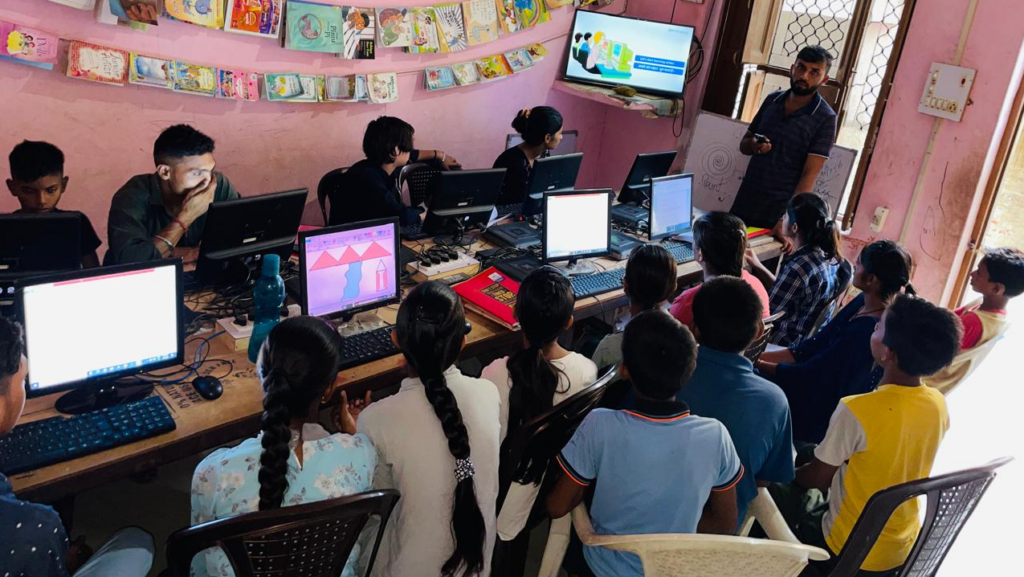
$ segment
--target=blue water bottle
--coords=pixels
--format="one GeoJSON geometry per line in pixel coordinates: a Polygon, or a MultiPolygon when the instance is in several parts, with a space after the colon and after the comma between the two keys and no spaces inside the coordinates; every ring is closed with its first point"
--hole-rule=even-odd
{"type": "Polygon", "coordinates": [[[273,328],[280,321],[280,310],[285,298],[285,286],[280,274],[280,256],[276,254],[263,255],[262,262],[262,274],[255,284],[253,291],[254,311],[254,324],[248,350],[248,356],[251,362],[256,363],[261,345],[273,328]]]}

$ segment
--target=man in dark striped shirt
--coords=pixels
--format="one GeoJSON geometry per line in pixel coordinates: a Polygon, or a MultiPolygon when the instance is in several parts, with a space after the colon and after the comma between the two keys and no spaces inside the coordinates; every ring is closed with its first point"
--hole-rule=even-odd
{"type": "Polygon", "coordinates": [[[773,229],[773,233],[790,251],[790,246],[781,233],[781,219],[791,195],[813,191],[816,179],[830,153],[836,134],[836,114],[817,90],[829,80],[828,71],[833,59],[830,53],[819,46],[807,46],[800,51],[791,70],[791,89],[770,94],[765,100],[740,143],[741,152],[752,157],[738,193],[730,212],[740,217],[747,225],[773,229]]]}

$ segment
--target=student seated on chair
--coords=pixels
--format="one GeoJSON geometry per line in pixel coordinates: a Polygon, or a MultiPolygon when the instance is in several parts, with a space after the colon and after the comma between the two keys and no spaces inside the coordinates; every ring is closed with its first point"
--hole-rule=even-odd
{"type": "Polygon", "coordinates": [[[369,436],[378,452],[378,473],[375,488],[396,488],[402,493],[385,532],[373,573],[380,576],[488,575],[495,541],[496,500],[498,495],[499,425],[500,401],[496,387],[488,381],[467,377],[455,366],[470,330],[459,296],[449,287],[433,280],[416,286],[400,304],[393,339],[405,357],[410,376],[402,381],[399,393],[371,404],[359,417],[358,429],[369,436]]]}
{"type": "Polygon", "coordinates": [[[746,259],[753,272],[770,290],[771,314],[785,312],[784,316],[774,326],[768,342],[786,347],[797,345],[808,336],[814,324],[825,308],[850,277],[840,278],[841,265],[844,261],[841,251],[838,224],[830,218],[828,204],[814,193],[802,193],[791,198],[782,219],[782,234],[792,242],[795,251],[786,258],[778,277],[762,265],[751,249],[747,250],[746,259]]]}
{"type": "Polygon", "coordinates": [[[742,354],[764,331],[762,303],[747,282],[731,277],[718,277],[705,283],[694,299],[695,336],[699,344],[696,367],[693,375],[676,398],[686,403],[694,414],[719,420],[728,430],[746,473],[737,486],[738,520],[742,523],[749,504],[757,495],[758,487],[767,487],[770,482],[790,482],[794,476],[792,429],[789,406],[785,395],[777,386],[754,373],[752,363],[742,354]]]}
{"type": "MultiPolygon", "coordinates": [[[[677,288],[677,265],[671,254],[660,244],[649,243],[636,248],[630,255],[626,268],[626,273],[623,283],[623,289],[629,299],[629,319],[645,311],[667,308],[669,300],[677,288]]],[[[616,331],[604,337],[597,346],[592,358],[598,368],[617,366],[622,360],[623,324],[622,328],[616,327],[616,331]]]]}
{"type": "MultiPolygon", "coordinates": [[[[1004,332],[1007,326],[1006,310],[1010,299],[1024,293],[1024,252],[1018,249],[1005,247],[985,250],[985,255],[970,276],[971,289],[983,296],[980,305],[962,307],[954,311],[963,324],[964,335],[960,351],[967,351],[983,345],[1004,332]]],[[[926,384],[946,394],[956,386],[970,371],[975,361],[961,362],[955,361],[951,366],[923,379],[926,384]]]]}
{"type": "Polygon", "coordinates": [[[563,117],[557,110],[548,106],[539,106],[531,109],[521,110],[512,122],[512,127],[523,137],[523,142],[504,151],[494,162],[493,168],[505,168],[506,172],[500,196],[500,203],[522,202],[529,186],[533,164],[537,158],[545,156],[559,145],[562,139],[563,117]]]}
{"type": "MultiPolygon", "coordinates": [[[[813,460],[797,469],[795,484],[770,486],[770,491],[781,512],[802,542],[828,549],[834,555],[840,554],[869,498],[883,488],[928,477],[937,451],[949,424],[945,400],[940,392],[923,385],[921,379],[949,365],[958,349],[962,335],[962,325],[953,313],[915,296],[899,295],[881,316],[869,340],[873,358],[883,369],[882,385],[875,391],[843,398],[833,414],[824,440],[814,449],[813,460]]],[[[861,566],[861,575],[895,575],[909,554],[920,529],[918,499],[911,499],[896,509],[861,566]]]]}
{"type": "Polygon", "coordinates": [[[397,184],[395,172],[407,164],[425,160],[439,160],[447,169],[459,166],[456,159],[439,150],[414,150],[414,130],[411,125],[396,117],[381,116],[369,123],[364,134],[362,146],[366,158],[357,162],[345,171],[340,180],[341,184],[330,194],[330,224],[335,225],[384,218],[398,217],[403,226],[419,223],[420,210],[403,204],[397,184]]]}
{"type": "MultiPolygon", "coordinates": [[[[356,433],[356,420],[362,403],[349,404],[345,393],[335,419],[341,433],[329,434],[319,423],[320,401],[336,381],[341,354],[341,337],[329,324],[315,317],[299,316],[283,320],[273,328],[260,350],[257,366],[263,389],[262,432],[234,447],[218,449],[206,457],[198,466],[193,476],[191,494],[191,521],[193,525],[246,513],[271,510],[355,494],[371,489],[377,453],[366,435],[356,433]]],[[[221,577],[235,575],[228,560],[220,549],[212,548],[196,555],[192,562],[192,576],[221,577]]],[[[357,576],[355,561],[360,555],[357,547],[346,565],[343,576],[357,576]]]]}
{"type": "MultiPolygon", "coordinates": [[[[559,403],[581,391],[597,379],[597,367],[590,359],[562,347],[557,340],[573,326],[574,295],[567,277],[553,268],[544,267],[533,271],[522,282],[516,299],[515,312],[521,327],[526,348],[510,356],[497,359],[483,370],[480,377],[495,384],[501,401],[500,415],[502,448],[500,463],[510,476],[517,463],[509,462],[509,444],[505,442],[519,427],[550,410],[559,403]]],[[[547,462],[536,462],[528,481],[523,483],[512,482],[497,519],[497,535],[504,541],[512,541],[526,525],[540,488],[540,484],[547,467],[547,462]]]]}
{"type": "MultiPolygon", "coordinates": [[[[712,211],[703,215],[694,222],[692,229],[694,242],[693,246],[695,259],[702,268],[704,281],[720,276],[730,276],[740,278],[748,283],[762,300],[765,317],[769,316],[770,305],[768,294],[763,284],[753,275],[744,269],[744,256],[747,249],[746,225],[737,217],[725,212],[712,211]]],[[[671,314],[692,331],[694,327],[692,305],[695,296],[700,288],[700,284],[682,292],[674,301],[671,308],[671,314]]]]}
{"type": "Polygon", "coordinates": [[[190,126],[182,124],[164,130],[154,144],[155,173],[139,175],[130,179],[113,197],[108,218],[108,250],[104,258],[104,265],[141,262],[173,256],[176,248],[197,247],[202,239],[206,214],[212,202],[239,198],[239,194],[224,175],[215,171],[214,140],[190,126]]]}
{"type": "MultiPolygon", "coordinates": [[[[81,538],[70,544],[59,515],[49,506],[20,500],[14,494],[8,478],[0,473],[0,536],[2,540],[2,553],[0,557],[0,575],[46,577],[144,577],[152,566],[154,543],[150,534],[136,527],[121,529],[87,561],[88,549],[81,538]]],[[[28,362],[25,356],[25,345],[21,325],[0,316],[0,436],[6,435],[14,429],[24,410],[28,362]]]]}
{"type": "Polygon", "coordinates": [[[863,248],[859,256],[852,285],[862,292],[837,314],[835,318],[811,338],[794,347],[777,351],[766,351],[755,364],[758,371],[780,386],[788,398],[793,422],[793,439],[806,443],[819,443],[828,428],[829,419],[842,397],[869,392],[877,386],[882,375],[881,369],[875,366],[870,347],[871,334],[887,305],[904,288],[912,294],[913,290],[909,283],[911,268],[911,257],[907,251],[891,240],[875,241],[863,248]]]}
{"type": "MultiPolygon", "coordinates": [[[[564,516],[582,502],[589,488],[593,488],[593,501],[589,511],[596,534],[627,535],[654,533],[704,533],[733,534],[737,523],[736,485],[745,473],[727,430],[718,420],[691,415],[687,405],[675,399],[693,372],[697,346],[689,330],[662,310],[642,312],[627,325],[623,342],[623,377],[632,381],[636,398],[636,410],[595,409],[586,418],[556,459],[564,474],[559,478],[546,503],[552,518],[564,516]]],[[[606,577],[643,576],[643,571],[638,556],[599,547],[582,546],[574,537],[563,565],[570,574],[606,577]]]]}
{"type": "Polygon", "coordinates": [[[11,178],[6,181],[8,188],[13,196],[17,198],[21,208],[15,214],[23,213],[32,214],[51,214],[71,212],[79,214],[81,218],[81,263],[83,268],[92,268],[100,266],[96,251],[102,244],[87,216],[77,211],[64,211],[57,207],[67,187],[69,177],[64,174],[64,155],[58,147],[46,142],[24,141],[13,148],[9,156],[11,178]]]}

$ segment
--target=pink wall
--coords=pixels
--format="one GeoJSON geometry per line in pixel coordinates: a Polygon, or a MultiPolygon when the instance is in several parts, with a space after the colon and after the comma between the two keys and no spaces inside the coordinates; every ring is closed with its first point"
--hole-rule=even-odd
{"type": "MultiPolygon", "coordinates": [[[[966,109],[962,122],[944,122],[940,128],[906,243],[918,266],[913,283],[926,297],[946,303],[966,248],[967,237],[974,223],[981,192],[992,169],[993,155],[1006,126],[1006,110],[1019,84],[1019,59],[1024,38],[1024,5],[1018,0],[979,1],[961,65],[978,70],[971,97],[973,104],[966,109]]],[[[898,239],[934,125],[934,118],[916,111],[932,61],[952,62],[970,0],[921,0],[915,10],[850,238],[855,245],[881,238],[898,239]],[[881,234],[871,232],[869,225],[876,206],[888,206],[891,211],[881,234]]]]}

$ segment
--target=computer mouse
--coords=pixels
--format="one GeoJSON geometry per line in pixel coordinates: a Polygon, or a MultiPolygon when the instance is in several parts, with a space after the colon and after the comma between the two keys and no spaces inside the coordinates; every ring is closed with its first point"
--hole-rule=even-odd
{"type": "Polygon", "coordinates": [[[218,378],[210,376],[202,376],[192,380],[192,385],[195,391],[203,398],[207,400],[215,400],[222,396],[223,392],[223,387],[221,382],[218,378]]]}

